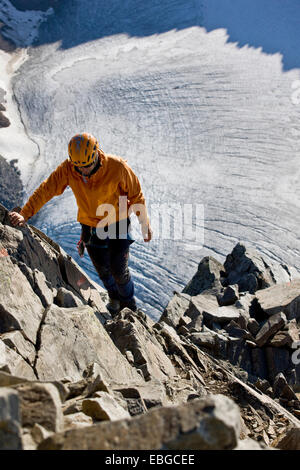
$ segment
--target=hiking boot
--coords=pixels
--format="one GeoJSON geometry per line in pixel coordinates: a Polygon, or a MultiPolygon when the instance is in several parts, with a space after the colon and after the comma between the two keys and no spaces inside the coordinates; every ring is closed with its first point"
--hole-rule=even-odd
{"type": "Polygon", "coordinates": [[[116,315],[117,315],[120,310],[120,301],[117,299],[109,298],[109,301],[107,305],[106,306],[112,317],[116,315]]]}
{"type": "Polygon", "coordinates": [[[135,299],[134,298],[129,301],[120,301],[120,311],[124,308],[128,308],[134,312],[138,311],[137,310],[137,307],[135,299]]]}

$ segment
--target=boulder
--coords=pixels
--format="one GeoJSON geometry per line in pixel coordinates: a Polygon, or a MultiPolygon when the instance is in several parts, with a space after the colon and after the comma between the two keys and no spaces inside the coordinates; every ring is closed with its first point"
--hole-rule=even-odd
{"type": "Polygon", "coordinates": [[[60,247],[60,253],[58,256],[58,261],[61,269],[64,274],[65,281],[87,302],[89,301],[92,285],[89,278],[82,268],[60,247]]]}
{"type": "Polygon", "coordinates": [[[215,311],[210,309],[204,309],[203,311],[203,315],[204,321],[209,327],[214,325],[212,324],[214,323],[218,323],[219,325],[223,325],[228,323],[232,320],[238,320],[240,316],[240,314],[239,310],[238,310],[233,307],[227,306],[223,306],[225,307],[218,307],[215,311]]]}
{"type": "Polygon", "coordinates": [[[233,320],[229,323],[229,324],[224,327],[224,330],[232,337],[244,339],[251,339],[252,341],[252,336],[246,329],[242,328],[241,328],[239,324],[233,320]]]}
{"type": "Polygon", "coordinates": [[[224,358],[227,358],[228,341],[227,337],[223,335],[213,331],[204,331],[202,332],[198,332],[192,333],[189,337],[190,341],[191,341],[200,348],[204,348],[213,352],[215,356],[220,356],[224,358]]]}
{"type": "Polygon", "coordinates": [[[207,256],[202,259],[198,266],[198,270],[191,280],[183,290],[182,292],[187,294],[191,296],[195,296],[201,293],[206,290],[211,289],[216,292],[221,292],[222,286],[220,280],[224,268],[222,264],[211,256],[207,256]]]}
{"type": "Polygon", "coordinates": [[[37,383],[32,382],[15,385],[14,388],[18,393],[20,400],[20,406],[22,426],[31,429],[36,423],[42,425],[47,431],[59,432],[63,430],[63,416],[60,397],[56,387],[53,384],[37,383]]]}
{"type": "Polygon", "coordinates": [[[170,301],[164,310],[163,314],[160,318],[159,322],[164,322],[171,326],[175,329],[177,327],[181,318],[185,313],[189,306],[190,300],[190,296],[186,294],[175,293],[175,294],[170,301]]]}
{"type": "Polygon", "coordinates": [[[264,289],[278,283],[290,282],[294,275],[287,266],[273,263],[259,255],[255,249],[251,248],[246,248],[244,244],[238,243],[234,248],[231,254],[227,255],[224,265],[226,276],[226,281],[227,285],[238,284],[240,292],[247,291],[251,294],[253,294],[259,289],[264,289]]]}
{"type": "Polygon", "coordinates": [[[136,371],[121,354],[95,315],[93,309],[87,305],[75,308],[61,308],[53,304],[48,310],[41,329],[40,346],[36,363],[36,370],[41,380],[59,380],[67,376],[73,380],[80,380],[85,369],[92,363],[97,362],[101,368],[102,379],[110,381],[114,380],[122,383],[139,382],[141,378],[136,371]]]}
{"type": "Polygon", "coordinates": [[[8,372],[14,376],[31,380],[33,380],[37,378],[35,374],[34,370],[22,356],[9,347],[0,339],[0,363],[1,367],[5,367],[7,373],[8,372]]]}
{"type": "Polygon", "coordinates": [[[41,425],[37,423],[35,423],[31,430],[31,436],[35,443],[36,444],[38,444],[44,440],[49,437],[54,433],[46,429],[41,425]]]}
{"type": "Polygon", "coordinates": [[[18,393],[14,390],[3,386],[0,390],[0,450],[21,450],[22,448],[21,430],[20,423],[20,417],[19,400],[18,393]]]}
{"type": "MultiPolygon", "coordinates": [[[[93,424],[93,419],[89,416],[82,412],[78,412],[78,413],[69,414],[65,416],[64,417],[64,428],[65,430],[77,428],[81,428],[85,427],[90,426],[93,424]]],[[[39,441],[40,442],[48,437],[47,435],[45,438],[39,441]]]]}
{"type": "Polygon", "coordinates": [[[36,350],[33,344],[29,341],[25,339],[21,331],[10,331],[12,332],[5,333],[1,335],[1,340],[5,343],[8,348],[12,349],[28,362],[33,367],[36,355],[36,350]]]}
{"type": "Polygon", "coordinates": [[[45,308],[53,303],[54,293],[49,282],[46,278],[44,272],[37,270],[39,269],[35,269],[32,271],[33,275],[33,284],[34,282],[33,288],[35,293],[37,294],[45,308]]]}
{"type": "Polygon", "coordinates": [[[234,285],[227,286],[223,294],[218,297],[218,301],[220,306],[226,306],[235,304],[235,303],[239,298],[238,284],[234,285]]]}
{"type": "Polygon", "coordinates": [[[86,415],[91,417],[96,420],[103,421],[107,420],[112,421],[129,418],[130,416],[129,412],[124,410],[123,406],[120,406],[113,396],[108,393],[104,392],[97,392],[95,398],[91,398],[83,400],[82,405],[82,410],[86,415]]]}
{"type": "Polygon", "coordinates": [[[248,292],[243,292],[239,294],[239,298],[234,304],[236,308],[244,312],[249,319],[250,316],[250,308],[254,298],[255,300],[255,295],[248,292]]]}
{"type": "Polygon", "coordinates": [[[113,321],[106,324],[106,328],[115,344],[124,356],[128,351],[132,354],[134,367],[141,371],[145,380],[150,380],[154,378],[162,381],[177,374],[171,361],[164,351],[162,346],[158,341],[152,331],[148,329],[144,323],[139,319],[137,315],[132,313],[129,309],[123,309],[113,321]]]}
{"type": "Polygon", "coordinates": [[[37,449],[44,450],[52,450],[56,449],[73,450],[77,449],[88,450],[133,450],[162,449],[166,450],[170,449],[179,450],[183,449],[200,450],[234,449],[237,445],[240,432],[240,416],[238,407],[230,398],[220,395],[216,395],[194,400],[181,406],[164,407],[152,410],[146,414],[116,422],[106,422],[82,429],[70,430],[62,434],[55,434],[41,443],[37,449]]]}
{"type": "Polygon", "coordinates": [[[43,234],[34,227],[27,225],[22,228],[17,228],[10,226],[9,222],[6,226],[0,225],[0,237],[2,246],[7,250],[10,256],[14,259],[16,263],[23,263],[33,271],[36,270],[43,273],[52,289],[63,285],[63,279],[58,262],[57,257],[58,253],[53,242],[49,243],[50,238],[43,234]]]}
{"type": "Polygon", "coordinates": [[[213,323],[218,323],[221,325],[228,323],[232,320],[238,320],[240,316],[240,312],[235,307],[229,306],[220,307],[217,300],[216,296],[208,293],[203,293],[192,298],[189,309],[187,310],[186,315],[191,317],[192,321],[202,315],[205,324],[210,328],[212,327],[213,323]]]}
{"type": "Polygon", "coordinates": [[[293,389],[289,386],[285,377],[282,373],[277,374],[277,375],[274,380],[273,386],[274,396],[280,398],[284,398],[288,400],[298,400],[298,398],[293,389]]]}
{"type": "Polygon", "coordinates": [[[61,288],[58,288],[56,297],[54,299],[54,303],[60,307],[68,308],[77,307],[83,305],[83,303],[78,296],[77,296],[71,291],[63,287],[59,287],[61,288]]]}
{"type": "Polygon", "coordinates": [[[258,347],[262,347],[268,340],[268,339],[281,329],[286,325],[287,321],[285,314],[282,312],[280,312],[273,315],[267,320],[264,323],[261,327],[257,334],[255,338],[255,341],[258,347]]]}
{"type": "Polygon", "coordinates": [[[3,333],[15,330],[22,330],[28,339],[35,344],[37,334],[44,312],[44,308],[39,298],[33,292],[30,284],[20,270],[17,265],[13,263],[9,256],[1,258],[0,271],[0,280],[2,287],[0,290],[0,333],[3,333]]]}
{"type": "Polygon", "coordinates": [[[300,317],[300,279],[282,284],[273,286],[267,289],[262,290],[256,293],[256,297],[259,304],[262,309],[269,317],[275,314],[275,313],[284,312],[288,320],[296,319],[297,321],[300,317]]]}
{"type": "Polygon", "coordinates": [[[255,337],[259,331],[260,330],[260,326],[256,319],[254,318],[249,318],[249,320],[247,322],[247,328],[250,333],[255,337]]]}
{"type": "Polygon", "coordinates": [[[247,345],[243,339],[239,338],[229,338],[228,344],[227,357],[231,364],[235,365],[249,374],[253,374],[251,355],[251,348],[247,345]]]}

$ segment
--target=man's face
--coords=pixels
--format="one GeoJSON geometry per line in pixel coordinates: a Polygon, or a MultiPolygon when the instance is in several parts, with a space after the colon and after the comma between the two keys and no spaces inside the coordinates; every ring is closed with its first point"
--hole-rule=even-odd
{"type": "Polygon", "coordinates": [[[91,164],[90,165],[81,167],[77,166],[78,169],[83,176],[90,176],[88,175],[92,172],[96,165],[98,161],[98,154],[94,162],[91,164]]]}

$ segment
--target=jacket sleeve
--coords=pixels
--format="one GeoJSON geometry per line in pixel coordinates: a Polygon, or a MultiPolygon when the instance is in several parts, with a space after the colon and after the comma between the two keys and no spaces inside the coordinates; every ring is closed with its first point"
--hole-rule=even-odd
{"type": "Polygon", "coordinates": [[[142,191],[140,183],[138,178],[133,171],[125,161],[123,161],[123,169],[122,188],[127,195],[128,199],[129,214],[133,212],[137,215],[140,224],[146,225],[150,224],[146,205],[145,198],[142,191]]]}
{"type": "Polygon", "coordinates": [[[68,185],[68,174],[67,161],[65,161],[55,169],[50,175],[47,179],[43,181],[30,197],[29,199],[22,209],[20,213],[25,219],[26,221],[38,212],[42,207],[44,205],[55,196],[61,195],[64,191],[68,185]]]}

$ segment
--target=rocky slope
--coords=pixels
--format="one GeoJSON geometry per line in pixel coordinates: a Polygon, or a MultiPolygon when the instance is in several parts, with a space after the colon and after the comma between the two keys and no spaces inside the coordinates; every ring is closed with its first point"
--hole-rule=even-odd
{"type": "Polygon", "coordinates": [[[30,224],[21,229],[10,226],[6,208],[0,204],[0,449],[252,449],[275,448],[299,449],[300,375],[299,355],[300,282],[298,273],[287,266],[272,264],[241,244],[236,246],[223,265],[209,256],[202,260],[194,277],[181,293],[175,293],[156,324],[142,312],[124,309],[112,319],[105,306],[107,296],[57,244],[30,224]]]}

